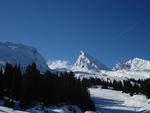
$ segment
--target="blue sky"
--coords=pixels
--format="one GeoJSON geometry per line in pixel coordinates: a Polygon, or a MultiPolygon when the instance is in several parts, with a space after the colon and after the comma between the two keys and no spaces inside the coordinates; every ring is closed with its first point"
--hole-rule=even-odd
{"type": "Polygon", "coordinates": [[[21,43],[33,46],[37,48],[47,60],[50,59],[54,60],[61,59],[70,60],[71,63],[73,63],[77,57],[80,50],[84,50],[110,67],[111,67],[116,63],[125,61],[131,58],[138,57],[150,60],[150,7],[150,0],[12,0],[0,0],[0,41],[8,41],[12,42],[21,43]]]}

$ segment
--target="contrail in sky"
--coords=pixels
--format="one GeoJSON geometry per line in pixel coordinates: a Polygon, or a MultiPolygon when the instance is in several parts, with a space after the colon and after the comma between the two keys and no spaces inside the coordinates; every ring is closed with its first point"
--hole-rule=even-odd
{"type": "Polygon", "coordinates": [[[120,33],[117,37],[119,38],[130,31],[136,27],[139,23],[136,23],[132,25],[125,29],[121,32],[120,33]]]}

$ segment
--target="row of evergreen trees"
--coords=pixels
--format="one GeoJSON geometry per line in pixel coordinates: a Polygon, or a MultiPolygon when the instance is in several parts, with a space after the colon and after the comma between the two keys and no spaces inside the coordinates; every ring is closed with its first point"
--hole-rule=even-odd
{"type": "Polygon", "coordinates": [[[150,98],[150,79],[143,80],[141,79],[137,80],[133,79],[124,80],[122,81],[118,81],[114,80],[112,81],[108,79],[106,80],[98,78],[87,78],[89,79],[83,78],[82,80],[82,84],[86,87],[91,87],[96,85],[100,85],[103,87],[101,88],[110,89],[108,88],[115,90],[122,91],[124,93],[129,93],[131,96],[135,94],[139,94],[140,93],[145,95],[146,96],[148,97],[146,98],[150,98]]]}
{"type": "Polygon", "coordinates": [[[4,70],[0,71],[0,98],[4,100],[5,100],[5,106],[12,107],[14,107],[15,102],[18,101],[19,103],[20,108],[25,109],[33,106],[37,104],[38,103],[42,103],[46,106],[52,105],[56,105],[59,103],[64,103],[70,105],[77,105],[84,111],[88,110],[92,110],[95,111],[95,107],[93,102],[91,101],[89,93],[87,89],[87,87],[83,86],[81,80],[74,77],[74,73],[70,72],[70,73],[65,72],[58,74],[54,74],[48,71],[46,73],[42,74],[37,70],[36,66],[37,65],[33,63],[32,65],[27,66],[26,70],[22,73],[20,68],[21,67],[16,65],[14,66],[10,64],[6,64],[4,70]]]}

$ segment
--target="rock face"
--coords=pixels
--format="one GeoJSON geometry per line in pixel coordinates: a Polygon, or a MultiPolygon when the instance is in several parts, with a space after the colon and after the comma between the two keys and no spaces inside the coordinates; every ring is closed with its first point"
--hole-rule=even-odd
{"type": "Polygon", "coordinates": [[[36,63],[38,69],[42,72],[46,71],[47,69],[48,71],[48,67],[45,60],[41,54],[37,51],[38,50],[32,47],[21,44],[16,44],[9,42],[6,43],[0,43],[0,65],[1,67],[5,66],[6,63],[14,64],[18,64],[22,67],[24,68],[25,67],[30,64],[35,63],[36,63]]]}
{"type": "Polygon", "coordinates": [[[82,51],[80,51],[80,54],[78,58],[73,67],[74,70],[85,71],[96,71],[97,72],[101,70],[111,70],[102,63],[96,59],[89,55],[89,54],[82,51]]]}
{"type": "Polygon", "coordinates": [[[135,59],[132,59],[123,64],[115,64],[117,65],[113,68],[116,70],[122,70],[122,69],[126,70],[137,71],[150,70],[150,61],[138,58],[133,58],[135,59]]]}

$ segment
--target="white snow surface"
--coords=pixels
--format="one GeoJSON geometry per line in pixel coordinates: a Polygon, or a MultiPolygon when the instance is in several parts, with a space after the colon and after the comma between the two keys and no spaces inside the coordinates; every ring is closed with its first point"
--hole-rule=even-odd
{"type": "Polygon", "coordinates": [[[30,64],[35,63],[36,63],[38,69],[43,72],[49,69],[44,58],[43,57],[35,48],[21,44],[17,44],[9,42],[4,43],[0,42],[0,67],[6,66],[4,65],[7,63],[14,64],[18,64],[22,67],[24,68],[25,67],[30,64]]]}
{"type": "Polygon", "coordinates": [[[150,99],[148,99],[144,96],[142,95],[138,95],[130,96],[129,94],[123,93],[120,91],[116,91],[108,89],[102,89],[101,87],[98,87],[94,88],[89,88],[89,89],[91,96],[92,99],[95,103],[97,112],[106,113],[150,113],[150,99]]]}
{"type": "Polygon", "coordinates": [[[87,72],[88,71],[97,72],[101,70],[111,70],[102,63],[96,59],[89,55],[89,54],[82,51],[80,51],[80,54],[77,60],[72,68],[73,71],[82,71],[87,72]]]}
{"type": "Polygon", "coordinates": [[[24,111],[14,110],[12,108],[8,108],[6,107],[0,106],[0,113],[28,113],[24,111]]]}
{"type": "Polygon", "coordinates": [[[115,71],[108,71],[104,74],[108,75],[108,78],[110,76],[114,78],[115,79],[120,78],[125,79],[123,78],[133,79],[137,79],[135,80],[141,79],[145,79],[150,78],[150,71],[146,71],[142,70],[144,71],[132,70],[119,70],[115,71]]]}
{"type": "Polygon", "coordinates": [[[94,73],[90,72],[86,72],[78,71],[74,72],[76,77],[79,78],[92,78],[90,77],[95,78],[100,78],[106,80],[110,79],[111,80],[115,80],[113,79],[118,80],[122,80],[120,81],[128,79],[134,79],[136,80],[141,79],[145,79],[150,78],[150,71],[135,71],[125,70],[109,71],[101,70],[103,71],[97,72],[92,72],[94,73]]]}

